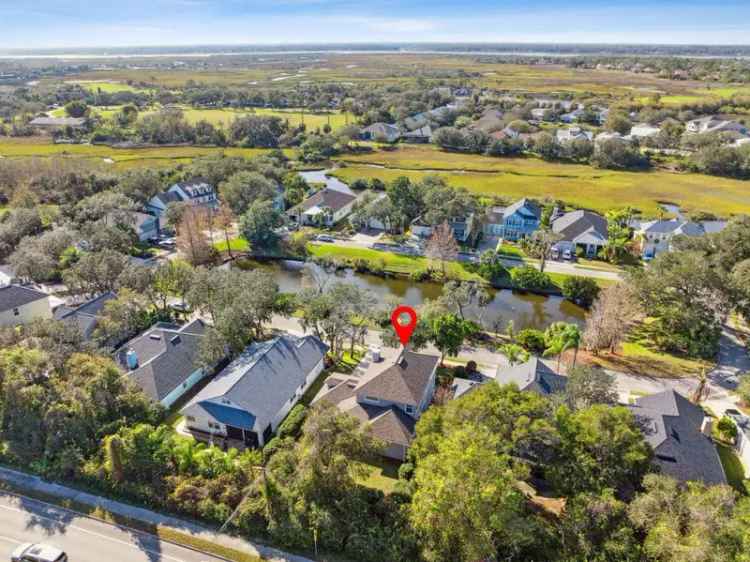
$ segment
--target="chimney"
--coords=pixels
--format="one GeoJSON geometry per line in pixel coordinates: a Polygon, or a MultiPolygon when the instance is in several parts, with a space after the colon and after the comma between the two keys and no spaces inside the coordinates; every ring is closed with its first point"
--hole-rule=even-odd
{"type": "Polygon", "coordinates": [[[132,370],[138,368],[138,357],[136,352],[132,349],[128,349],[126,353],[126,363],[129,369],[132,370]]]}
{"type": "Polygon", "coordinates": [[[703,420],[701,427],[701,433],[708,437],[712,436],[713,419],[707,416],[703,420]]]}

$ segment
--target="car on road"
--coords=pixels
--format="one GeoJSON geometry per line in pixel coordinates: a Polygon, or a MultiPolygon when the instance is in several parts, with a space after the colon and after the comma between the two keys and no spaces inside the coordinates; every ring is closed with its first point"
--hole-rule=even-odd
{"type": "Polygon", "coordinates": [[[19,546],[11,555],[11,562],[67,562],[68,558],[65,552],[58,548],[50,545],[26,543],[19,546]]]}

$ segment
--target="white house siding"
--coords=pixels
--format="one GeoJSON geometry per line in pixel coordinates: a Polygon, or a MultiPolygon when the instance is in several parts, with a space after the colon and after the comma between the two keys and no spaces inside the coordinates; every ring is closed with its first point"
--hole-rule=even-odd
{"type": "Polygon", "coordinates": [[[739,429],[736,440],[735,447],[741,459],[745,472],[746,477],[750,466],[750,440],[743,429],[739,429]]]}
{"type": "Polygon", "coordinates": [[[52,319],[52,312],[48,297],[23,305],[17,308],[18,314],[14,314],[14,310],[0,312],[0,326],[5,327],[14,327],[20,325],[24,325],[38,319],[52,319]]]}
{"type": "Polygon", "coordinates": [[[171,406],[182,396],[188,391],[198,382],[206,376],[204,369],[198,369],[193,373],[180,385],[174,389],[160,402],[165,408],[169,408],[171,406]]]}

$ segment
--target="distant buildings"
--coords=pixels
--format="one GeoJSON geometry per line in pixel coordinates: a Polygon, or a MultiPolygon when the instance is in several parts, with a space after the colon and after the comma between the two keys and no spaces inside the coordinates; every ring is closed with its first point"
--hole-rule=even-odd
{"type": "Polygon", "coordinates": [[[386,123],[375,123],[366,127],[361,130],[361,137],[363,140],[382,141],[392,143],[398,141],[401,136],[401,130],[397,126],[386,123]]]}
{"type": "Polygon", "coordinates": [[[725,120],[715,116],[709,116],[689,121],[686,125],[686,129],[687,133],[696,134],[721,133],[721,132],[736,133],[740,135],[745,135],[749,132],[746,126],[736,121],[730,120],[725,120]]]}
{"type": "Polygon", "coordinates": [[[580,127],[571,127],[566,129],[558,129],[556,132],[556,139],[562,144],[576,140],[580,140],[589,141],[593,140],[593,134],[589,131],[584,130],[580,127]]]}
{"type": "Polygon", "coordinates": [[[268,341],[252,344],[225,368],[180,411],[186,418],[186,430],[201,440],[225,440],[234,446],[261,447],[269,442],[282,420],[322,372],[327,346],[314,336],[298,337],[285,334],[268,341]]]}
{"type": "Polygon", "coordinates": [[[195,206],[207,208],[215,208],[218,204],[217,194],[213,186],[201,179],[197,179],[186,182],[182,182],[174,184],[165,192],[156,195],[150,200],[146,206],[147,210],[158,217],[162,217],[166,211],[169,204],[184,202],[195,206]]]}
{"type": "Polygon", "coordinates": [[[35,320],[52,318],[52,313],[49,296],[44,292],[25,286],[11,284],[0,287],[0,327],[14,327],[27,324],[35,320]]]}
{"type": "Polygon", "coordinates": [[[84,126],[86,119],[84,118],[62,117],[37,117],[29,122],[29,126],[46,131],[57,131],[69,127],[73,129],[79,129],[84,126]]]}

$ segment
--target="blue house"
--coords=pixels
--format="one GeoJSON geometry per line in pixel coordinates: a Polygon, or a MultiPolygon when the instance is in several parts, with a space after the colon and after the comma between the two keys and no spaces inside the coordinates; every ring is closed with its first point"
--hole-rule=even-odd
{"type": "Polygon", "coordinates": [[[488,215],[485,225],[485,234],[489,236],[495,236],[511,241],[516,241],[530,235],[540,227],[541,209],[538,204],[528,199],[524,198],[507,207],[493,207],[488,215]]]}

